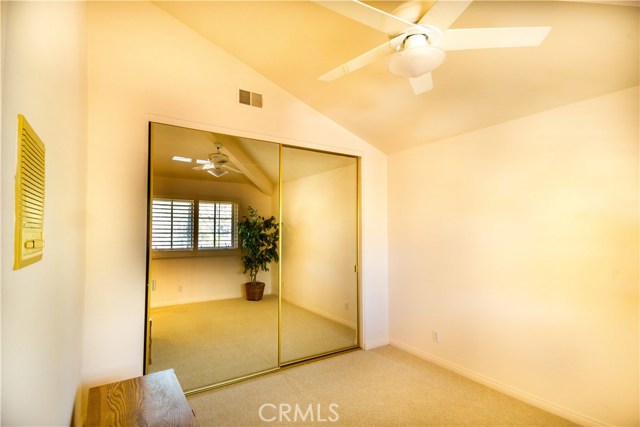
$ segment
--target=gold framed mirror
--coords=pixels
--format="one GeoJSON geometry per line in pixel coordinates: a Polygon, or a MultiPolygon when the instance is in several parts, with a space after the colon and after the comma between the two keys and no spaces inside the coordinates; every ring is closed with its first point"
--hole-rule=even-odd
{"type": "Polygon", "coordinates": [[[147,317],[146,322],[145,373],[173,368],[184,390],[193,393],[275,370],[283,366],[341,351],[358,348],[359,322],[358,260],[359,256],[359,158],[352,156],[291,147],[272,142],[159,123],[150,123],[147,317]],[[249,300],[243,284],[249,280],[242,270],[242,240],[238,235],[238,223],[248,214],[251,207],[263,218],[273,218],[279,230],[278,249],[281,262],[269,264],[258,272],[257,280],[266,284],[260,300],[249,300]]]}
{"type": "Polygon", "coordinates": [[[358,203],[358,160],[354,157],[287,146],[282,148],[282,191],[283,245],[281,274],[281,364],[290,363],[356,346],[358,342],[358,203]]]}

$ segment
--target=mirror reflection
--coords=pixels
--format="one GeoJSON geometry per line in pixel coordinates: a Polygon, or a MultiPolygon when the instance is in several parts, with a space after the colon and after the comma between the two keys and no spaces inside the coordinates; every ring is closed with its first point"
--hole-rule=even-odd
{"type": "Polygon", "coordinates": [[[358,161],[355,157],[283,146],[270,142],[156,123],[151,123],[149,283],[147,319],[147,373],[173,368],[184,391],[196,391],[224,382],[279,368],[283,365],[358,346],[358,161]]]}
{"type": "Polygon", "coordinates": [[[152,215],[149,306],[150,349],[148,371],[153,372],[173,368],[184,390],[190,390],[278,367],[278,267],[258,272],[257,279],[265,284],[263,297],[257,301],[246,300],[244,284],[249,279],[242,271],[238,234],[238,222],[251,207],[264,217],[278,216],[279,145],[272,143],[154,123],[152,127],[152,215]]]}
{"type": "Polygon", "coordinates": [[[282,147],[282,190],[283,242],[282,265],[282,326],[281,347],[283,364],[357,345],[358,294],[357,289],[357,158],[288,147],[282,147]]]}

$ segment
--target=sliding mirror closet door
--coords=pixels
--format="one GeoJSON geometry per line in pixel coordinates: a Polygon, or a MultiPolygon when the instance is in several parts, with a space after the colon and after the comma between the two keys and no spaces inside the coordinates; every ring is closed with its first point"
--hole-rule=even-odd
{"type": "Polygon", "coordinates": [[[285,364],[353,347],[358,344],[358,202],[358,158],[288,147],[282,147],[282,248],[281,271],[281,363],[285,364]]]}
{"type": "Polygon", "coordinates": [[[147,373],[173,368],[183,388],[188,391],[278,368],[278,267],[274,264],[268,272],[260,271],[256,280],[265,283],[264,293],[260,301],[246,300],[244,284],[249,281],[242,268],[238,234],[238,222],[252,206],[262,216],[279,218],[279,144],[154,123],[151,126],[149,275],[147,373]]]}

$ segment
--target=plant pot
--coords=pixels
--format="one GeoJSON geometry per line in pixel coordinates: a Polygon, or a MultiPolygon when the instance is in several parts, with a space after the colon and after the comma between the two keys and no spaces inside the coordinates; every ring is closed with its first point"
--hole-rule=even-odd
{"type": "Polygon", "coordinates": [[[246,299],[250,301],[258,301],[262,299],[265,287],[265,283],[261,282],[246,282],[245,285],[246,299]]]}

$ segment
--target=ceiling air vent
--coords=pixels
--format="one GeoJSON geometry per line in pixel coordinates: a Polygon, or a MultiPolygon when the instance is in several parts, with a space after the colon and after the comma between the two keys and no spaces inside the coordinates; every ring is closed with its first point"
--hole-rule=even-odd
{"type": "Polygon", "coordinates": [[[255,93],[251,93],[251,105],[255,107],[262,108],[262,94],[255,93]]]}
{"type": "Polygon", "coordinates": [[[239,103],[246,105],[253,106],[258,108],[262,108],[263,104],[263,99],[262,94],[250,92],[245,90],[239,89],[239,103]]]}
{"type": "Polygon", "coordinates": [[[251,92],[240,89],[239,92],[239,103],[247,105],[251,105],[251,92]]]}
{"type": "Polygon", "coordinates": [[[44,246],[43,233],[45,185],[45,148],[43,143],[24,117],[18,114],[18,144],[15,201],[15,248],[14,271],[41,260],[44,246]]]}

